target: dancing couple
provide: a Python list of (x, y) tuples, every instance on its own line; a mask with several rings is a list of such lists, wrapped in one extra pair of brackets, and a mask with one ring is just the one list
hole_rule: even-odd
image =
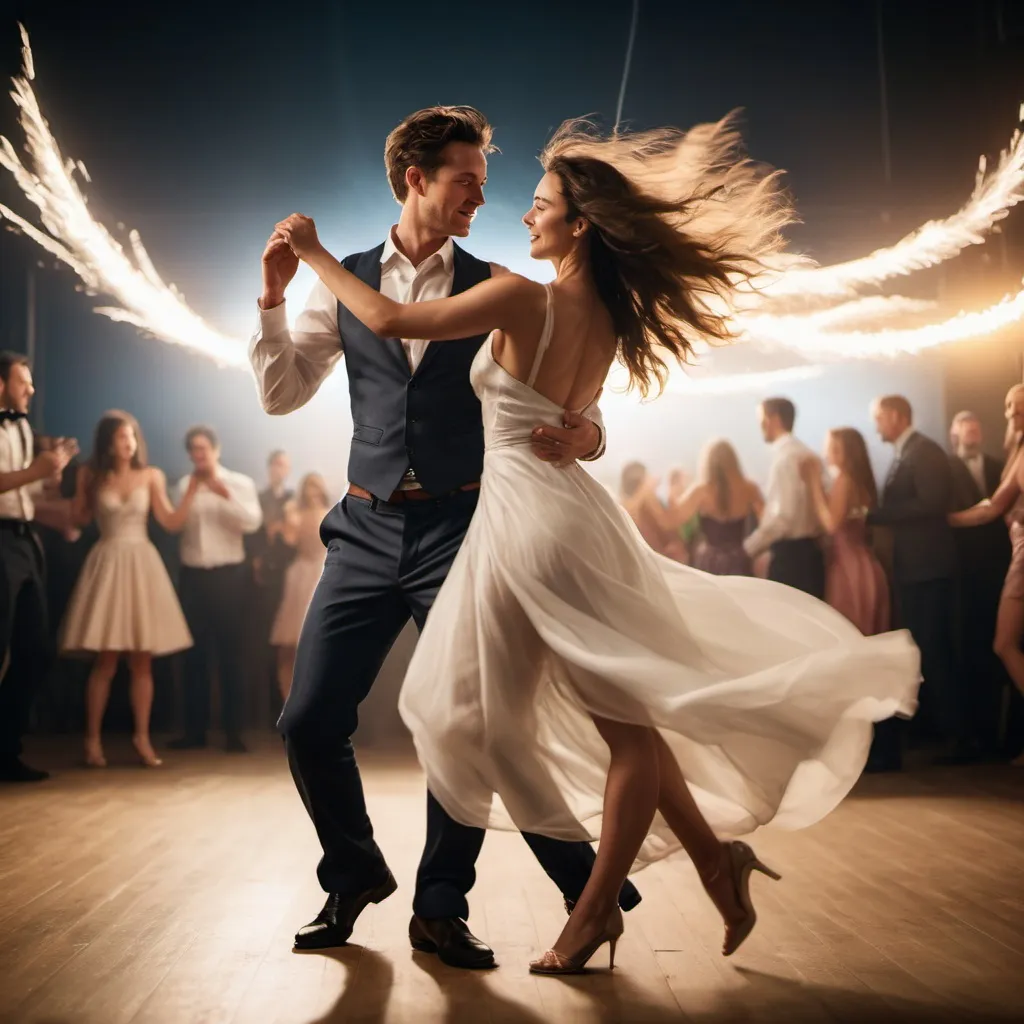
[[(654, 554), (610, 495), (578, 463), (601, 456), (605, 438), (597, 398), (616, 358), (641, 394), (664, 382), (669, 360), (686, 360), (696, 340), (729, 338), (728, 310), (738, 290), (772, 268), (789, 215), (775, 176), (735, 157), (736, 135), (728, 124), (601, 138), (578, 123), (563, 125), (542, 153), (543, 175), (524, 219), (532, 258), (553, 263), (556, 280), (543, 286), (471, 256), (452, 239), (466, 236), (483, 201), (492, 131), (482, 114), (470, 107), (434, 107), (410, 115), (387, 138), (384, 164), (402, 215), (384, 243), (338, 262), (321, 246), (312, 220), (297, 213), (278, 223), (263, 254), (263, 290), (251, 357), (265, 411), (284, 415), (308, 401), (345, 352), (353, 423), (348, 492), (322, 522), (327, 561), (302, 629), (292, 689), (279, 722), (295, 782), (324, 848), (317, 875), (328, 897), (321, 913), (295, 936), (299, 950), (344, 944), (363, 908), (390, 895), (397, 885), (374, 839), (351, 742), (359, 709), (388, 650), (411, 615), (422, 632), (399, 700), (428, 782), (426, 847), (418, 870), (410, 931), (412, 946), (457, 967), (494, 967), (494, 953), (469, 931), (467, 896), (486, 828), (518, 829), (562, 894), (569, 917), (551, 949), (529, 966), (536, 973), (578, 973), (603, 943), (614, 953), (626, 911), (640, 901), (628, 873), (683, 848), (725, 923), (724, 954), (733, 953), (756, 923), (748, 882), (754, 869), (776, 877), (738, 837), (770, 822), (787, 829), (808, 826), (832, 810), (856, 782), (867, 756), (874, 721), (914, 712), (919, 655), (905, 632), (866, 638), (839, 613), (804, 593), (768, 581), (707, 575)], [(283, 294), (301, 259), (320, 277), (293, 331), (287, 325)]]

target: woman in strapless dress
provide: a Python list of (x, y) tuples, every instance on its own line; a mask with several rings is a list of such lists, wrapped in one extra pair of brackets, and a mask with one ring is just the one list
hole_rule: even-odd
[(282, 698), (286, 700), (290, 691), (298, 643), (304, 618), (314, 591), (323, 571), (326, 550), (320, 536), (320, 524), (332, 505), (325, 482), (319, 474), (309, 473), (301, 480), (297, 498), (287, 503), (284, 510), (284, 541), (297, 552), (286, 572), (282, 596), (271, 630), (270, 642), (277, 650), (277, 679)]
[(826, 601), (844, 615), (867, 636), (880, 634), (889, 630), (891, 618), (889, 586), (883, 569), (871, 547), (866, 520), (867, 514), (877, 506), (877, 488), (863, 436), (854, 428), (836, 428), (827, 433), (825, 460), (829, 470), (835, 474), (831, 489), (826, 494), (820, 461), (809, 457), (801, 467), (818, 519), (830, 541), (826, 566)]
[[(1024, 651), (1020, 648), (1024, 637), (1024, 449), (1019, 442), (1007, 464), (1001, 484), (993, 496), (966, 510), (952, 514), (949, 518), (954, 527), (980, 526), (1004, 516), (1009, 519), (1012, 554), (998, 608), (994, 648), (1018, 690), (1024, 695)], [(1005, 413), (1010, 433), (1018, 437), (1024, 436), (1024, 383), (1010, 387), (1005, 400)], [(1011, 762), (1016, 766), (1024, 768), (1024, 753)]]
[(183, 528), (195, 493), (194, 479), (176, 510), (168, 499), (164, 472), (147, 464), (145, 442), (137, 421), (128, 413), (116, 410), (106, 413), (97, 424), (91, 461), (79, 471), (72, 512), (78, 526), (85, 526), (95, 517), (101, 537), (89, 552), (75, 586), (61, 630), (60, 653), (96, 655), (87, 683), (85, 761), (89, 767), (106, 767), (100, 732), (119, 658), (126, 656), (131, 672), (130, 695), (134, 721), (133, 743), (141, 760), (148, 768), (161, 765), (149, 737), (149, 721), (153, 695), (152, 659), (190, 647), (192, 639), (172, 583), (157, 549), (147, 537), (149, 511), (164, 529), (175, 533)]
[[(649, 513), (659, 529), (678, 534), (679, 529), (696, 517), (699, 524), (699, 535), (695, 545), (691, 562), (694, 568), (719, 576), (750, 576), (754, 574), (751, 560), (743, 548), (743, 541), (753, 520), (758, 520), (765, 504), (758, 486), (743, 475), (736, 451), (728, 441), (719, 438), (708, 443), (701, 453), (697, 481), (678, 501), (665, 510), (658, 502), (656, 507), (649, 504)], [(649, 499), (658, 480), (652, 478), (647, 481), (645, 493)]]

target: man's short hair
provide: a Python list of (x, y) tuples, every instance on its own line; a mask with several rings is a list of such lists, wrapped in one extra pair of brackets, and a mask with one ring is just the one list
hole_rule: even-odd
[(773, 397), (764, 400), (761, 404), (764, 412), (767, 416), (774, 416), (778, 418), (783, 429), (788, 433), (792, 431), (795, 423), (796, 411), (794, 403), (785, 397)]
[(281, 457), (287, 457), (287, 452), (283, 449), (276, 449), (271, 451), (268, 457), (267, 462), (268, 466), (276, 460)]
[(902, 395), (892, 394), (894, 395), (885, 395), (877, 399), (877, 407), (882, 410), (889, 412), (893, 412), (912, 424), (913, 418), (913, 413), (911, 403)]
[(218, 436), (212, 427), (205, 425), (195, 425), (188, 430), (185, 436), (185, 450), (190, 452), (193, 441), (198, 437), (203, 437), (207, 439), (213, 448), (219, 449), (220, 445)]
[(968, 410), (964, 410), (957, 413), (954, 417), (951, 424), (951, 428), (956, 428), (968, 422), (980, 422), (979, 416), (972, 411)]
[(0, 352), (0, 380), (5, 384), (9, 382), (10, 374), (14, 366), (23, 365), (30, 368), (30, 361), (26, 355), (6, 351)]
[(492, 142), (493, 129), (481, 112), (470, 106), (433, 106), (411, 114), (392, 130), (386, 140), (384, 158), (388, 180), (395, 199), (403, 205), (408, 195), (408, 186), (404, 177), (411, 166), (419, 167), (429, 176), (444, 164), (442, 152), (449, 143), (462, 142), (477, 146), (486, 154), (495, 151)]

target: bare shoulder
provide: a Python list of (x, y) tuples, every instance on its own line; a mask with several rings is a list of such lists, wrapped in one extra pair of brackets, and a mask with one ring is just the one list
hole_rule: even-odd
[(166, 476), (163, 470), (155, 466), (149, 466), (146, 471), (149, 483), (157, 486), (166, 485)]
[(503, 265), (495, 262), (490, 262), (489, 265), (492, 279), (497, 277), (507, 275), (511, 273), (509, 269)]

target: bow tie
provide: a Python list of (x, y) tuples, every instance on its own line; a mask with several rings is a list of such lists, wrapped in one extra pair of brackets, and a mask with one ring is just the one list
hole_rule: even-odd
[(28, 418), (26, 413), (8, 409), (2, 409), (0, 412), (0, 423), (9, 422), (16, 422), (20, 420)]

